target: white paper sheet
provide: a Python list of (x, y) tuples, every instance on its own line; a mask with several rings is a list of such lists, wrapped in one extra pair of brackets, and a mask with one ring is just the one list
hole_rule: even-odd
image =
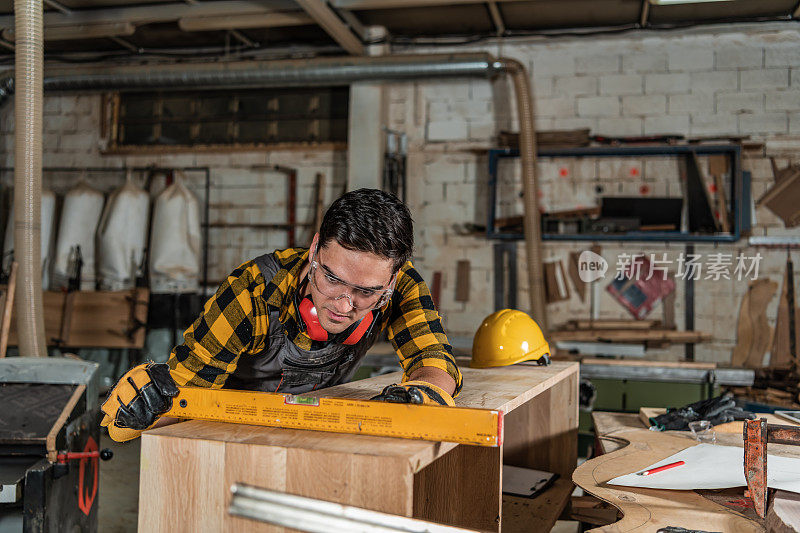
[[(636, 487), (684, 490), (701, 489), (718, 489), (742, 486), (746, 486), (743, 461), (743, 448), (702, 443), (686, 449), (638, 471), (643, 471), (679, 461), (685, 461), (684, 465), (646, 476), (640, 476), (635, 472), (612, 479), (608, 484)], [(781, 457), (769, 454), (767, 461), (767, 483), (769, 487), (800, 493), (800, 458)]]

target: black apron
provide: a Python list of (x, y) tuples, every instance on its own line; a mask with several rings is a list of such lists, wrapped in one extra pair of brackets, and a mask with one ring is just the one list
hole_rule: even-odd
[[(350, 381), (360, 365), (367, 351), (375, 342), (380, 332), (380, 316), (376, 317), (371, 326), (359, 342), (354, 345), (346, 345), (332, 342), (320, 349), (311, 351), (301, 349), (289, 339), (279, 318), (281, 310), (268, 305), (269, 321), (269, 336), (264, 350), (257, 354), (242, 354), (233, 373), (226, 381), (224, 388), (298, 394), (343, 383)], [(254, 260), (259, 269), (267, 282), (273, 279), (281, 267), (272, 254), (265, 254)]]

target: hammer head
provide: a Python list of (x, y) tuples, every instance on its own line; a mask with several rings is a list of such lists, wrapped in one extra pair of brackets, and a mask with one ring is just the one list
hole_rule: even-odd
[(753, 420), (745, 420), (743, 430), (744, 452), (744, 472), (750, 496), (753, 501), (756, 512), (761, 518), (765, 517), (767, 505), (767, 422), (765, 418)]

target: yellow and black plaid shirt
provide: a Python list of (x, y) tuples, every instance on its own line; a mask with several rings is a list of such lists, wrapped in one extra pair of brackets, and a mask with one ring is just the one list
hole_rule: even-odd
[[(169, 359), (171, 374), (179, 386), (189, 385), (202, 387), (221, 388), (235, 369), (240, 357), (257, 354), (265, 350), (269, 337), (268, 305), (280, 310), (279, 319), (292, 342), (303, 350), (314, 350), (326, 344), (311, 339), (300, 326), (293, 300), (300, 281), (298, 277), (307, 260), (308, 249), (294, 248), (274, 252), (281, 268), (272, 280), (266, 280), (254, 261), (248, 261), (233, 271), (204, 306), (204, 313), (184, 332), (184, 343), (174, 348)], [(381, 330), (388, 327), (388, 337), (399, 357), (405, 380), (419, 367), (432, 367), (444, 370), (455, 379), (457, 395), (462, 385), (462, 378), (427, 285), (408, 261), (400, 270), (392, 298), (381, 310)]]

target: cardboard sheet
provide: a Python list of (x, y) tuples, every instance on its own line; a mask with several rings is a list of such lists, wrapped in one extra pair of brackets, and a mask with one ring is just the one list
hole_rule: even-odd
[[(703, 443), (686, 449), (635, 472), (612, 479), (609, 484), (634, 487), (682, 490), (703, 489), (718, 489), (742, 486), (746, 486), (743, 462), (743, 449), (739, 447), (715, 445)], [(768, 487), (800, 493), (800, 458), (781, 457), (769, 454), (767, 461)], [(636, 473), (683, 460), (684, 465), (646, 476), (640, 476)]]

